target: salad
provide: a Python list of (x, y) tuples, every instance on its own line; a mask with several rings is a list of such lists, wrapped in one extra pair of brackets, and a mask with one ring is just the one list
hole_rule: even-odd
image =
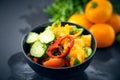
[(57, 68), (66, 67), (70, 67), (79, 64), (83, 63), (92, 53), (91, 44), (92, 37), (91, 34), (83, 34), (84, 29), (82, 28), (78, 28), (77, 26), (73, 25), (66, 24), (63, 26), (62, 27), (61, 22), (55, 22), (51, 25), (46, 27), (44, 31), (39, 33), (39, 34), (35, 32), (29, 32), (28, 36), (27, 34), (26, 42), (30, 47), (29, 53), (27, 55), (35, 62), (42, 65), (48, 67)]

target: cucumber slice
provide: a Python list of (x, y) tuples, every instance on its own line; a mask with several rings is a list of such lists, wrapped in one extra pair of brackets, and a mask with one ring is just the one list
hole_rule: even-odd
[(35, 41), (39, 40), (39, 35), (38, 34), (34, 32), (30, 32), (27, 37), (26, 42), (26, 43), (30, 44), (35, 42)]
[(39, 38), (39, 39), (42, 43), (46, 43), (46, 44), (54, 40), (55, 39), (55, 35), (53, 33), (50, 29), (46, 29), (43, 33), (40, 33)]
[(92, 49), (89, 47), (85, 47), (86, 55), (87, 53), (86, 58), (88, 58), (92, 53)]
[(31, 56), (38, 57), (39, 58), (43, 56), (44, 55), (47, 48), (47, 46), (46, 45), (41, 43), (40, 41), (36, 41), (32, 46), (30, 50), (30, 52)]

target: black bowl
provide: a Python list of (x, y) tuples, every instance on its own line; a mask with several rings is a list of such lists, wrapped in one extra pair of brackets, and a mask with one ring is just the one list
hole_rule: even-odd
[[(32, 69), (41, 76), (51, 78), (58, 79), (63, 78), (67, 78), (79, 75), (80, 73), (84, 72), (84, 71), (89, 65), (92, 59), (95, 54), (96, 48), (96, 43), (95, 39), (91, 33), (86, 29), (84, 27), (83, 35), (84, 34), (91, 34), (92, 36), (92, 40), (91, 44), (92, 43), (91, 47), (93, 52), (91, 56), (84, 62), (80, 64), (76, 65), (72, 67), (55, 68), (50, 68), (46, 67), (34, 62), (31, 58), (27, 56), (27, 53), (29, 53), (30, 48), (28, 44), (26, 44), (26, 38), (28, 34), (23, 38), (22, 45), (23, 52), (25, 59)], [(39, 33), (43, 31), (46, 27), (52, 24), (53, 23), (49, 23), (41, 25), (40, 25), (31, 30), (32, 32), (36, 32)], [(62, 25), (68, 24), (72, 25), (76, 25), (76, 26), (81, 28), (82, 27), (83, 29), (83, 27), (72, 23), (66, 22), (61, 22)]]

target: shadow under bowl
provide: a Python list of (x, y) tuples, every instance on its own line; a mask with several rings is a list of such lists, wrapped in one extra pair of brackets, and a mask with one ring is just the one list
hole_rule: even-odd
[[(52, 79), (57, 79), (68, 78), (73, 77), (79, 75), (84, 72), (84, 71), (89, 65), (92, 60), (93, 56), (95, 55), (96, 47), (96, 43), (95, 39), (91, 33), (86, 29), (84, 28), (83, 34), (91, 34), (92, 36), (92, 40), (91, 45), (92, 51), (93, 51), (91, 56), (84, 61), (83, 63), (76, 65), (72, 67), (55, 68), (49, 68), (42, 65), (34, 62), (30, 57), (28, 57), (27, 53), (29, 53), (30, 47), (26, 42), (26, 38), (28, 34), (24, 36), (23, 41), (22, 39), (22, 44), (23, 54), (25, 59), (30, 66), (38, 75)], [(31, 31), (34, 32), (38, 33), (43, 32), (46, 27), (52, 25), (52, 23), (48, 23), (46, 24), (40, 25), (32, 29)], [(61, 25), (69, 24), (70, 25), (75, 25), (76, 27), (83, 28), (82, 26), (75, 24), (67, 22), (61, 22)]]

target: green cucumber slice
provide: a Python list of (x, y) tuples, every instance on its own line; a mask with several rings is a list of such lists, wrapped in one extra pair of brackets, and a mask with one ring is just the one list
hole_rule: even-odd
[(46, 45), (41, 43), (40, 41), (36, 41), (32, 46), (30, 50), (30, 52), (31, 56), (38, 57), (39, 58), (43, 56), (44, 55), (47, 48), (47, 46)]
[(54, 40), (55, 39), (55, 35), (53, 33), (50, 29), (46, 29), (44, 32), (40, 33), (39, 38), (39, 39), (42, 43), (46, 43), (46, 44)]
[(89, 47), (85, 47), (86, 55), (87, 53), (86, 58), (88, 58), (92, 53), (92, 49)]
[(39, 40), (39, 35), (38, 34), (34, 32), (30, 32), (27, 37), (26, 42), (26, 43), (30, 44), (35, 42), (35, 41)]

